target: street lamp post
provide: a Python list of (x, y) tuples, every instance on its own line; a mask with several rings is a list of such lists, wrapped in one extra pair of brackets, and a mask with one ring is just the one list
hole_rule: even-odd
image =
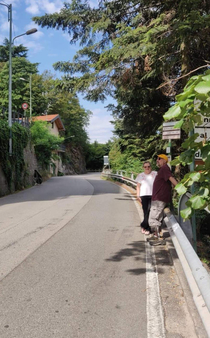
[(13, 41), (12, 38), (12, 4), (1, 3), (0, 1), (0, 5), (6, 6), (8, 9), (8, 20), (10, 24), (9, 27), (9, 93), (8, 97), (9, 101), (8, 108), (8, 123), (10, 131), (9, 138), (9, 154), (11, 157), (12, 153), (12, 107), (12, 47), (15, 39), (21, 36), (25, 35), (29, 35), (34, 33), (38, 31), (34, 27), (34, 29), (29, 30), (26, 32), (13, 38)]
[[(8, 123), (10, 131), (9, 138), (9, 155), (12, 155), (12, 133), (11, 129), (12, 125), (12, 69), (9, 65), (9, 96), (8, 113)], [(10, 66), (12, 62), (12, 4), (10, 4), (0, 3), (0, 5), (6, 6), (8, 9), (8, 20), (10, 24), (9, 25), (9, 64)]]

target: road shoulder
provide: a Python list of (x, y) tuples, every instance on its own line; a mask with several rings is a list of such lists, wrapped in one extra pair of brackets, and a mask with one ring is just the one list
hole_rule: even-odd
[[(164, 318), (165, 330), (165, 338), (187, 338), (189, 337), (194, 338), (207, 338), (208, 336), (194, 302), (193, 297), (177, 254), (170, 237), (167, 237), (166, 231), (165, 229), (166, 245), (154, 247), (155, 256), (158, 275), (159, 280), (160, 294)], [(136, 190), (120, 182), (114, 182), (130, 192), (133, 197), (136, 198)]]

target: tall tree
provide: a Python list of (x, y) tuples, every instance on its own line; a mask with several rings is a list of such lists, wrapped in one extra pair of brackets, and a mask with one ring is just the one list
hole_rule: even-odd
[[(33, 64), (23, 57), (17, 57), (12, 60), (12, 111), (15, 112), (19, 112), (23, 114), (24, 112), (21, 106), (23, 102), (30, 103), (29, 76), (31, 74), (37, 74), (38, 72), (37, 66), (39, 65), (35, 63)], [(0, 89), (1, 93), (0, 100), (0, 107), (5, 107), (7, 110), (8, 104), (8, 87), (9, 75), (8, 62), (1, 63), (0, 72)], [(36, 88), (33, 81), (32, 102), (36, 99), (37, 103), (39, 100), (39, 109), (43, 104), (46, 105), (43, 101), (42, 93), (42, 89), (40, 86), (40, 81)], [(35, 110), (37, 108), (34, 106)], [(21, 79), (27, 80), (25, 81)]]
[[(138, 138), (156, 135), (156, 131), (163, 121), (163, 113), (174, 99), (175, 95), (181, 91), (186, 82), (190, 72), (195, 70), (199, 71), (201, 67), (206, 67), (210, 49), (210, 29), (209, 25), (210, 13), (209, 1), (197, 0), (162, 0), (158, 2), (153, 0), (131, 1), (120, 0), (116, 1), (100, 1), (98, 8), (91, 8), (87, 1), (75, 0), (69, 4), (65, 3), (64, 8), (58, 13), (34, 18), (34, 21), (43, 27), (51, 27), (67, 31), (70, 35), (70, 43), (79, 41), (81, 48), (76, 54), (73, 61), (59, 62), (54, 65), (55, 69), (68, 73), (69, 85), (86, 94), (87, 99), (96, 101), (104, 99), (108, 94), (116, 98), (118, 103), (117, 107), (112, 107), (116, 120), (119, 135), (124, 137), (129, 131)], [(181, 77), (181, 81), (177, 80)]]
[[(3, 44), (4, 45), (0, 45), (0, 62), (5, 62), (9, 61), (9, 40), (6, 38), (5, 37)], [(21, 44), (17, 46), (13, 45), (12, 50), (12, 57), (22, 57), (27, 58), (27, 56), (28, 48)]]

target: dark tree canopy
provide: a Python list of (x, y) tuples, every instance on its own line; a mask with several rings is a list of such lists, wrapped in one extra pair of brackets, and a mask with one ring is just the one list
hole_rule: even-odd
[[(0, 47), (0, 62), (7, 62), (9, 59), (9, 41), (6, 37), (2, 45)], [(21, 44), (17, 46), (13, 45), (12, 50), (12, 57), (22, 57), (27, 58), (27, 56), (28, 48), (23, 46), (22, 44)]]
[(110, 94), (118, 103), (109, 107), (114, 116), (115, 132), (121, 139), (121, 149), (134, 149), (129, 143), (135, 144), (135, 154), (139, 154), (138, 148), (151, 149), (150, 145), (145, 143), (145, 137), (156, 139), (158, 128), (162, 125), (164, 113), (175, 99), (175, 95), (180, 93), (191, 75), (198, 73), (208, 66), (210, 51), (210, 1), (196, 0), (161, 0), (157, 2), (153, 0), (131, 1), (122, 0), (114, 1), (100, 1), (98, 7), (92, 8), (87, 1), (75, 0), (70, 3), (66, 4), (59, 13), (34, 18), (35, 22), (43, 27), (62, 29), (70, 34), (70, 43), (80, 42), (80, 49), (72, 59), (65, 62), (57, 62), (54, 67), (67, 75), (69, 86), (85, 94), (87, 99), (95, 101), (104, 99)]

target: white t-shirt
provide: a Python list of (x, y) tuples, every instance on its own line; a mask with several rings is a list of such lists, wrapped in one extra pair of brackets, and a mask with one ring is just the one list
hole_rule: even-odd
[(143, 172), (138, 175), (136, 179), (136, 182), (141, 184), (140, 189), (140, 196), (151, 196), (152, 194), (152, 190), (154, 181), (157, 174), (157, 172), (152, 170), (150, 174), (146, 174)]

